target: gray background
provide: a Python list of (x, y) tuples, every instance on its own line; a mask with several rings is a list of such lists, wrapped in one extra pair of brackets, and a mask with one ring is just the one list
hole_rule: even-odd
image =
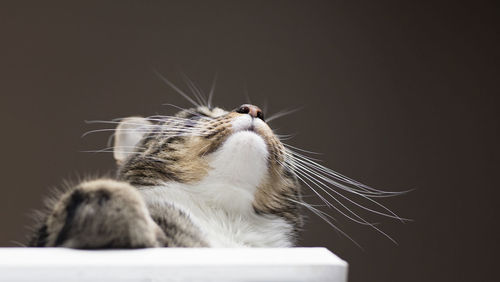
[(379, 188), (396, 191), (414, 188), (412, 193), (382, 201), (401, 215), (415, 220), (407, 224), (379, 218), (381, 228), (399, 242), (395, 245), (372, 229), (352, 223), (338, 215), (340, 227), (364, 247), (360, 248), (311, 215), (300, 242), (304, 246), (326, 246), (350, 263), (350, 281), (490, 281), (497, 244), (498, 188), (494, 168), (498, 168), (498, 12), (491, 3), (430, 2), (374, 1), (251, 1), (247, 2), (185, 1), (83, 1), (76, 3), (37, 1), (2, 2), (0, 6), (0, 78), (2, 137), (0, 212), (0, 246), (16, 246), (15, 241), (23, 242), (30, 210), (41, 206), (41, 197), (64, 179), (113, 171), (112, 155), (84, 153), (80, 151), (104, 148), (107, 136), (102, 134), (81, 138), (82, 133), (97, 127), (85, 124), (83, 120), (108, 119), (132, 115), (173, 114), (174, 109), (160, 105), (169, 102), (183, 107), (189, 104), (161, 83), (153, 73), (154, 67), (180, 86), (179, 73), (184, 72), (207, 90), (216, 71), (219, 77), (215, 100), (221, 106), (231, 108), (245, 102), (245, 90), (255, 104), (268, 103), (270, 112), (301, 106), (301, 111), (272, 123), (282, 133), (296, 133), (290, 144), (323, 153), (324, 165)]

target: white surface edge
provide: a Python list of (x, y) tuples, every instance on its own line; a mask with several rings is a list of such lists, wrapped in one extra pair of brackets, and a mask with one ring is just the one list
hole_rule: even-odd
[(347, 281), (348, 264), (325, 248), (282, 248), (278, 249), (256, 248), (229, 248), (225, 249), (201, 248), (160, 248), (125, 250), (79, 250), (60, 248), (0, 248), (0, 281), (343, 281)]

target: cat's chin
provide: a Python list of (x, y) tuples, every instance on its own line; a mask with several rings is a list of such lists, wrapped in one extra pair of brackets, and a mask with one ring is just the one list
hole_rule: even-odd
[(245, 160), (252, 162), (266, 161), (267, 159), (268, 151), (267, 146), (262, 136), (261, 136), (252, 129), (248, 129), (250, 130), (245, 130), (234, 133), (229, 137), (223, 145), (223, 147), (226, 147), (237, 155), (244, 157)]
[(220, 147), (217, 151), (212, 154), (209, 161), (210, 165), (214, 170), (213, 173), (217, 174), (222, 178), (246, 189), (252, 190), (257, 187), (267, 172), (267, 164), (269, 152), (266, 144), (263, 138), (255, 132), (243, 130), (233, 133)]

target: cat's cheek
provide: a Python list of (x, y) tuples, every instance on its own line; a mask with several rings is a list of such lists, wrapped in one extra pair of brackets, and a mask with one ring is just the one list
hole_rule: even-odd
[(270, 127), (262, 120), (260, 119), (255, 119), (253, 122), (254, 127), (258, 130), (263, 131), (271, 131)]

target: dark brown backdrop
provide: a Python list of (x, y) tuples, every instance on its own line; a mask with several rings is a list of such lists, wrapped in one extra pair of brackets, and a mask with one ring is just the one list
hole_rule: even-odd
[(82, 1), (78, 3), (35, 1), (0, 3), (0, 79), (2, 135), (2, 188), (0, 194), (0, 246), (15, 246), (14, 241), (23, 241), (30, 210), (41, 206), (41, 198), (50, 187), (60, 184), (62, 179), (113, 170), (111, 154), (92, 154), (79, 152), (105, 147), (106, 135), (97, 135), (81, 138), (82, 133), (95, 128), (83, 120), (108, 119), (136, 114), (173, 113), (172, 109), (160, 105), (167, 102), (183, 106), (189, 105), (155, 77), (152, 70), (156, 68), (178, 84), (179, 72), (185, 72), (207, 90), (215, 73), (220, 74), (215, 100), (222, 106), (232, 108), (244, 102), (246, 90), (253, 102), (261, 105), (267, 100), (271, 112), (303, 105), (303, 110), (273, 124), (283, 133), (299, 133), (290, 144), (320, 152), (328, 167), (378, 187), (390, 190), (416, 188), (415, 192), (383, 202), (403, 216), (415, 219), (412, 223), (404, 224), (382, 219), (382, 229), (394, 237), (400, 245), (395, 245), (374, 231), (341, 219), (340, 224), (365, 250), (360, 249), (316, 218), (311, 216), (301, 242), (302, 246), (326, 246), (350, 263), (350, 281), (485, 281), (490, 279), (496, 240), (498, 185), (494, 175), (498, 157), (498, 49), (497, 9), (486, 3), (431, 2), (329, 1), (250, 1), (246, 2), (182, 1)]

